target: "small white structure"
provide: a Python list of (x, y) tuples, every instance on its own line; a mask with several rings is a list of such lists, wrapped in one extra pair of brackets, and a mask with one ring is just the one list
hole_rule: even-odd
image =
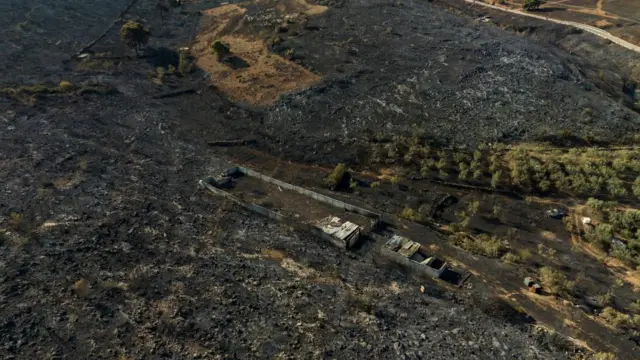
[(592, 223), (592, 221), (590, 217), (582, 217), (581, 220), (584, 226), (585, 225), (591, 225)]
[(353, 223), (334, 216), (330, 216), (320, 220), (312, 224), (316, 228), (320, 230), (326, 236), (323, 236), (340, 248), (350, 248), (358, 242), (361, 232), (361, 227)]

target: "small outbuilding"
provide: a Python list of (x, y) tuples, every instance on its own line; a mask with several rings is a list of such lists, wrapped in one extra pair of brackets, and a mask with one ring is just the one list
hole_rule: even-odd
[(438, 278), (447, 270), (447, 262), (428, 254), (420, 244), (399, 235), (394, 235), (381, 247), (381, 255), (382, 255), (398, 263), (418, 272), (431, 277)]
[(349, 221), (344, 220), (334, 216), (330, 216), (315, 222), (312, 225), (322, 233), (317, 234), (327, 239), (340, 248), (350, 248), (357, 244), (361, 234), (361, 227)]

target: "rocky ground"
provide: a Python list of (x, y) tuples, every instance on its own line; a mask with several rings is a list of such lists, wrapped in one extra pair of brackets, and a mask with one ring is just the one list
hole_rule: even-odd
[[(322, 85), (285, 98), (269, 109), (256, 109), (228, 103), (225, 96), (198, 86), (199, 94), (158, 100), (151, 95), (199, 83), (202, 73), (169, 78), (160, 89), (147, 78), (159, 57), (125, 58), (114, 69), (74, 72), (69, 56), (104, 30), (128, 2), (66, 2), (52, 1), (9, 1), (1, 4), (4, 50), (0, 62), (6, 70), (0, 77), (3, 87), (66, 79), (79, 86), (98, 83), (116, 90), (108, 94), (59, 94), (37, 98), (34, 106), (5, 96), (0, 101), (0, 358), (91, 359), (272, 358), (476, 358), (561, 359), (573, 354), (573, 349), (551, 338), (538, 336), (507, 307), (491, 306), (495, 300), (457, 294), (428, 284), (426, 294), (418, 293), (418, 285), (397, 269), (323, 245), (307, 235), (236, 210), (197, 188), (197, 181), (227, 165), (209, 154), (208, 140), (254, 133), (268, 140), (269, 150), (320, 159), (326, 145), (349, 143), (343, 140), (368, 128), (374, 131), (403, 131), (428, 119), (426, 129), (445, 139), (464, 141), (473, 131), (489, 139), (534, 134), (543, 129), (575, 128), (581, 99), (608, 121), (594, 120), (597, 128), (618, 135), (635, 128), (638, 115), (602, 95), (600, 89), (585, 90), (586, 79), (561, 61), (561, 56), (496, 29), (475, 25), (424, 3), (345, 2), (314, 22), (320, 30), (285, 41), (302, 54), (316, 51), (304, 59), (329, 79)], [(181, 47), (191, 36), (191, 14), (175, 12), (162, 24), (150, 1), (138, 1), (128, 16), (147, 19), (156, 29), (150, 48)], [(124, 53), (115, 30), (95, 50)], [(337, 54), (325, 43), (348, 40)]]

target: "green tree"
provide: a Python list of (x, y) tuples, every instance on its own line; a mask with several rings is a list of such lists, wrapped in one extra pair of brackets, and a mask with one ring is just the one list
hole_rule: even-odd
[(611, 195), (616, 196), (622, 196), (626, 195), (627, 192), (622, 181), (618, 178), (616, 177), (612, 177), (607, 180), (607, 184), (606, 185), (607, 189)]
[(632, 189), (633, 193), (636, 197), (640, 198), (640, 176), (636, 178), (632, 186)]
[(345, 164), (339, 163), (330, 174), (329, 174), (325, 180), (325, 184), (332, 190), (336, 190), (340, 185), (347, 174), (347, 170)]
[(145, 28), (141, 23), (134, 21), (128, 21), (121, 27), (120, 32), (121, 39), (125, 44), (127, 46), (134, 49), (138, 56), (140, 48), (147, 43), (150, 36), (151, 32), (149, 28)]
[(212, 52), (214, 54), (217, 56), (218, 61), (220, 61), (226, 56), (230, 54), (230, 46), (224, 43), (220, 40), (215, 40), (211, 46)]
[(613, 233), (613, 229), (612, 225), (603, 223), (595, 227), (595, 230), (590, 231), (586, 235), (587, 240), (595, 244), (600, 248), (606, 251), (610, 250)]
[(546, 192), (550, 189), (551, 185), (551, 183), (549, 180), (545, 179), (543, 180), (542, 180), (538, 183), (538, 187), (542, 192)]
[(499, 184), (501, 179), (501, 174), (503, 173), (499, 170), (492, 175), (491, 182), (491, 186), (496, 189)]
[(465, 181), (468, 177), (469, 172), (469, 168), (466, 163), (462, 162), (461, 162), (458, 164), (459, 168), (459, 172), (458, 179), (462, 181)]
[(467, 209), (470, 215), (472, 216), (478, 212), (480, 204), (478, 200), (473, 200), (468, 203), (468, 207)]
[(475, 152), (474, 150), (473, 157), (474, 161), (478, 162), (482, 159), (482, 155), (483, 155), (481, 150), (476, 150)]

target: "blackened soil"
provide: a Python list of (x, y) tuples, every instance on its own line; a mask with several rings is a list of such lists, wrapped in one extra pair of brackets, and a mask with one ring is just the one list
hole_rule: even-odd
[[(380, 1), (350, 1), (338, 9), (332, 8), (323, 16), (310, 20), (308, 31), (299, 36), (288, 38), (282, 45), (293, 49), (309, 65), (327, 75), (325, 83), (307, 91), (286, 97), (265, 114), (262, 130), (282, 142), (281, 148), (285, 153), (312, 160), (326, 159), (328, 154), (345, 157), (353, 155), (343, 150), (345, 144), (352, 144), (364, 136), (387, 136), (395, 133), (421, 131), (438, 140), (460, 144), (528, 139), (566, 129), (580, 135), (589, 134), (610, 139), (640, 129), (640, 116), (607, 95), (585, 76), (581, 61), (545, 43), (537, 43), (489, 24), (479, 23), (470, 18), (458, 17), (424, 1)], [(621, 87), (610, 90), (623, 97)]]
[[(163, 59), (124, 57), (116, 70), (74, 73), (66, 57), (102, 32), (128, 1), (2, 1), (1, 84), (71, 81), (77, 86), (97, 82), (117, 89), (117, 94), (65, 94), (38, 98), (35, 106), (0, 98), (0, 357), (4, 359), (120, 359), (265, 358), (442, 358), (482, 359), (491, 358), (546, 359), (566, 357), (566, 349), (539, 342), (522, 323), (469, 301), (461, 301), (446, 291), (428, 286), (425, 296), (405, 275), (365, 257), (361, 258), (330, 248), (303, 234), (239, 211), (198, 189), (196, 181), (228, 166), (209, 152), (208, 140), (258, 134), (276, 151), (315, 158), (349, 144), (345, 139), (363, 130), (400, 132), (413, 124), (457, 141), (498, 134), (574, 125), (583, 97), (599, 116), (592, 128), (617, 134), (632, 128), (636, 116), (596, 91), (581, 91), (584, 79), (564, 64), (560, 55), (494, 29), (479, 27), (421, 2), (407, 2), (402, 6), (379, 2), (347, 2), (317, 19), (299, 39), (287, 39), (314, 67), (329, 75), (325, 85), (285, 98), (272, 109), (241, 109), (212, 90), (197, 86), (201, 72), (183, 77), (168, 74), (163, 85), (154, 85), (146, 75)], [(128, 16), (144, 19), (154, 28), (149, 47), (175, 49), (189, 42), (192, 14), (174, 11), (161, 23), (152, 1), (139, 1)], [(124, 54), (115, 28), (95, 50)], [(198, 93), (175, 98), (153, 99), (153, 95), (196, 85)]]

